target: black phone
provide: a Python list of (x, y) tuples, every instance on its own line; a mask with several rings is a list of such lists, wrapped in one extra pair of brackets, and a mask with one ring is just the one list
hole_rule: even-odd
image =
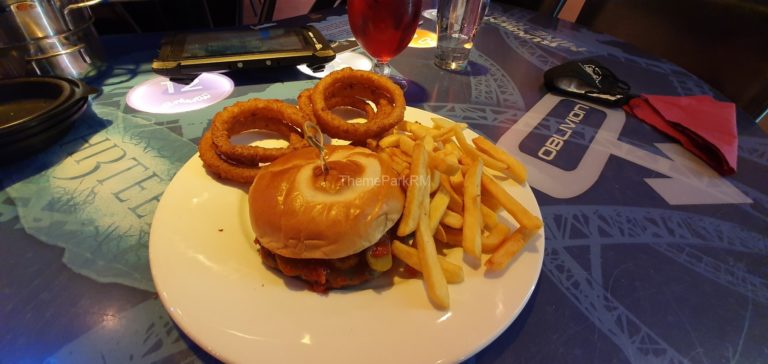
[(253, 28), (249, 27), (201, 32), (177, 33), (165, 36), (162, 41), (159, 56), (152, 62), (152, 69), (157, 74), (181, 81), (194, 79), (202, 72), (218, 72), (234, 70), (300, 65), (305, 64), (315, 72), (322, 71), (327, 63), (335, 59), (335, 53), (323, 35), (314, 26), (288, 27)]

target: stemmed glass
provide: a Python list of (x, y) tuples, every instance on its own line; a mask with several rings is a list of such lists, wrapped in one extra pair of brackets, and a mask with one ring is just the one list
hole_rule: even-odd
[(390, 78), (403, 89), (407, 88), (406, 80), (400, 77), (390, 75), (391, 69), (389, 61), (404, 50), (412, 40), (420, 19), (422, 0), (348, 0), (347, 4), (349, 24), (352, 32), (359, 44), (375, 61), (373, 72)]

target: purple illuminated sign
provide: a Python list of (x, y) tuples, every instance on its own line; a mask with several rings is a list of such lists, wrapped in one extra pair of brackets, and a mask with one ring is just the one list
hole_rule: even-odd
[(129, 91), (126, 98), (128, 105), (138, 110), (153, 113), (170, 114), (200, 109), (213, 104), (224, 99), (231, 94), (234, 88), (233, 80), (224, 75), (216, 73), (203, 73), (191, 83), (187, 85), (171, 82), (167, 77), (157, 77), (144, 82), (136, 86)]

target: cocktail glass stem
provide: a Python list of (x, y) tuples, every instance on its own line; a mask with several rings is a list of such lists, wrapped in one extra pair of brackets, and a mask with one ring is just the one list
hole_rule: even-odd
[(376, 60), (374, 65), (373, 66), (372, 70), (373, 72), (383, 76), (390, 77), (391, 71), (391, 67), (388, 62), (387, 62)]
[(391, 67), (389, 62), (385, 62), (376, 60), (371, 70), (375, 73), (388, 78), (397, 85), (404, 91), (408, 88), (408, 80), (405, 78), (391, 74)]

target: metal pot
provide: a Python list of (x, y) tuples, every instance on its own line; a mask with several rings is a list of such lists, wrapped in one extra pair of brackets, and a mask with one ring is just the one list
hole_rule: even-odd
[[(0, 78), (5, 78), (24, 75), (55, 75), (82, 79), (97, 72), (101, 67), (103, 57), (99, 40), (93, 25), (93, 17), (88, 7), (102, 0), (77, 1), (57, 0), (0, 0), (0, 56), (14, 66), (0, 68)], [(19, 64), (23, 65), (20, 70)]]

